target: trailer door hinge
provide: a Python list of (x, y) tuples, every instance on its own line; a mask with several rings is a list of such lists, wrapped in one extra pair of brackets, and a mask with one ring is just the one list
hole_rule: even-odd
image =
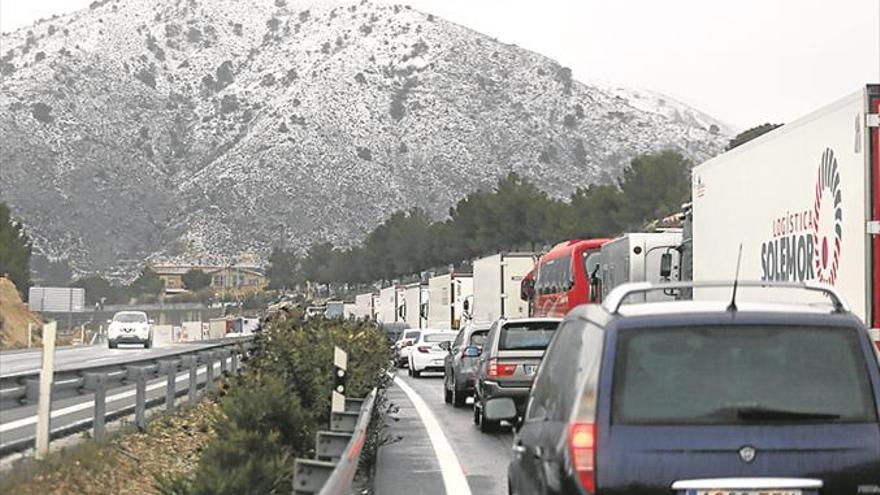
[(870, 235), (880, 235), (880, 221), (869, 221), (867, 224), (867, 233)]
[(866, 114), (866, 126), (870, 128), (873, 127), (880, 127), (880, 114)]

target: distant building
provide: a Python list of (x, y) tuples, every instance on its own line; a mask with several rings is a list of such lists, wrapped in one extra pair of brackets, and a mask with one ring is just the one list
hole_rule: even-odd
[(237, 264), (221, 266), (215, 265), (181, 264), (152, 264), (151, 268), (163, 282), (165, 292), (169, 294), (181, 293), (186, 291), (182, 278), (184, 274), (193, 269), (202, 271), (211, 277), (211, 287), (217, 291), (244, 289), (261, 290), (267, 286), (268, 280), (262, 267), (250, 264), (237, 263)]

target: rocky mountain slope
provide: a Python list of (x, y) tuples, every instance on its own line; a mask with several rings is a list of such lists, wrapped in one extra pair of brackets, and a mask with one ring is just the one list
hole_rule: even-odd
[(455, 201), (474, 189), (491, 187), (500, 176), (514, 170), (562, 197), (581, 185), (612, 180), (633, 155), (673, 147), (700, 161), (722, 150), (731, 130), (692, 108), (651, 93), (574, 82), (570, 71), (550, 59), (405, 6), (365, 1), (247, 0), (98, 0), (88, 9), (3, 35), (0, 57), (0, 194), (29, 227), (37, 249), (52, 257), (70, 256), (82, 271), (105, 271), (150, 257), (228, 258), (246, 250), (264, 254), (272, 245), (305, 246), (318, 241), (354, 243), (395, 210), (420, 206), (441, 217)]

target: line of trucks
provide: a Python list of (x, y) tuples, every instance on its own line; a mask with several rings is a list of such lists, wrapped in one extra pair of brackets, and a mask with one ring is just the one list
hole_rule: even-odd
[[(382, 323), (404, 323), (413, 328), (458, 328), (470, 321), (484, 323), (500, 318), (563, 315), (580, 303), (599, 302), (613, 288), (625, 282), (702, 281), (732, 280), (736, 276), (743, 280), (831, 283), (844, 295), (852, 311), (865, 321), (880, 347), (880, 121), (880, 85), (868, 85), (849, 96), (696, 166), (692, 174), (692, 202), (676, 215), (679, 225), (673, 228), (656, 228), (649, 232), (627, 233), (613, 239), (566, 240), (544, 253), (500, 253), (474, 260), (470, 271), (437, 275), (422, 283), (392, 286), (356, 296), (355, 303), (347, 306), (346, 316), (372, 319)], [(703, 289), (694, 293), (672, 293), (655, 295), (658, 300), (669, 298), (716, 298), (723, 295)], [(785, 299), (812, 297), (805, 291), (782, 293)]]

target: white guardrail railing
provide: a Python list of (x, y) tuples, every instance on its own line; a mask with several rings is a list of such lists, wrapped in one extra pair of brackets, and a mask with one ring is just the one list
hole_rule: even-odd
[(316, 459), (296, 458), (294, 466), (293, 495), (348, 495), (350, 491), (366, 441), (378, 390), (374, 389), (365, 399), (345, 398), (345, 411), (331, 412), (330, 431), (319, 431), (316, 435)]

